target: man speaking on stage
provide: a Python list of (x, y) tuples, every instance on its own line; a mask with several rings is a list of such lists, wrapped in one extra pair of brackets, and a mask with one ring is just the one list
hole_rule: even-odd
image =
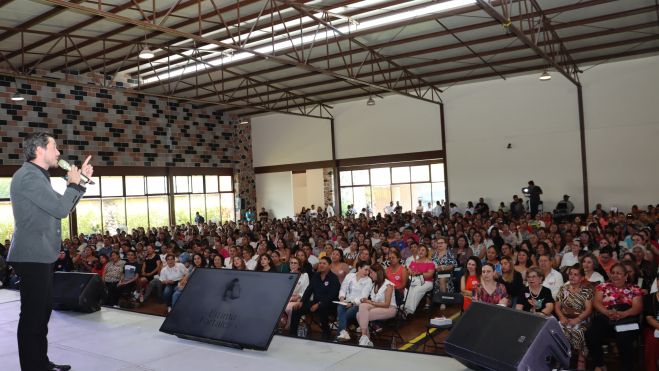
[(71, 366), (53, 364), (49, 359), (47, 353), (48, 343), (47, 339), (48, 325), (52, 309), (53, 265), (58, 257), (61, 246), (61, 220), (69, 215), (85, 192), (83, 179), (90, 180), (94, 169), (89, 163), (91, 156), (87, 157), (80, 169), (72, 165), (67, 173), (68, 185), (62, 196), (53, 190), (48, 169), (57, 167), (60, 153), (53, 137), (47, 133), (40, 132), (30, 134), (24, 139), (23, 146), (26, 161), (13, 175), (10, 188), (10, 196), (14, 218), (14, 232), (7, 260), (14, 268), (20, 279), (21, 310), (17, 333), (20, 363), (22, 371), (69, 370)]

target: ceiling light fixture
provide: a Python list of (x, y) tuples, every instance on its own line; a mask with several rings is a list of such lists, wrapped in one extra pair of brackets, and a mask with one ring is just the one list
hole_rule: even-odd
[(150, 59), (154, 58), (155, 54), (147, 47), (149, 46), (145, 46), (141, 51), (139, 54), (139, 58), (142, 59)]
[(239, 124), (244, 125), (248, 124), (248, 121), (246, 120), (241, 120), (239, 123)]
[(551, 75), (549, 74), (547, 70), (544, 70), (542, 74), (540, 75), (539, 80), (542, 81), (547, 81), (551, 79)]
[(23, 101), (25, 98), (19, 93), (15, 93), (11, 96), (11, 100), (14, 101)]
[(370, 96), (366, 103), (367, 106), (374, 106), (375, 104), (375, 100), (371, 97), (373, 96)]

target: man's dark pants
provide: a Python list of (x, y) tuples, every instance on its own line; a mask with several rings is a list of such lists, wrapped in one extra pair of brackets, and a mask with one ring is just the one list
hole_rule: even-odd
[(20, 279), (21, 309), (17, 333), (20, 363), (22, 371), (42, 371), (48, 369), (49, 360), (47, 355), (48, 345), (47, 337), (48, 331), (48, 324), (52, 310), (53, 282), (53, 264), (17, 262), (11, 263)]

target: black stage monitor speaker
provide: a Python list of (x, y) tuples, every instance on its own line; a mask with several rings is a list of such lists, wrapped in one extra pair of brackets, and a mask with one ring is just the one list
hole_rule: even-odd
[(521, 371), (531, 371), (552, 370), (558, 366), (569, 367), (571, 348), (556, 319), (495, 305), (473, 302), (451, 331), (445, 343), (446, 352), (466, 366), (474, 370)]
[(161, 326), (160, 331), (188, 339), (238, 348), (249, 348), (259, 350), (267, 350), (274, 334), (280, 317), (296, 285), (299, 275), (295, 273), (280, 273), (198, 268), (190, 277), (179, 299)]
[(107, 291), (104, 284), (98, 274), (92, 273), (64, 272), (55, 272), (53, 286), (53, 309), (58, 310), (71, 310), (90, 313), (100, 310), (101, 305), (105, 300), (107, 296)]

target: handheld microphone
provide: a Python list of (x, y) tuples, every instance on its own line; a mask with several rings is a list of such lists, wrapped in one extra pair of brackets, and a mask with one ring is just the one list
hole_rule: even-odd
[[(58, 166), (62, 169), (68, 171), (71, 169), (71, 165), (65, 160), (61, 158), (58, 162)], [(80, 174), (81, 179), (83, 183), (92, 185), (96, 184), (93, 181), (83, 174)]]

